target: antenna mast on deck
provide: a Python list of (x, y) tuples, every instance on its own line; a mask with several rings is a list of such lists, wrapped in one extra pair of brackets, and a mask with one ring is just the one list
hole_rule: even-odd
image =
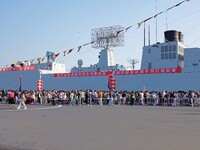
[(134, 59), (128, 58), (128, 61), (131, 65), (131, 67), (134, 71), (135, 67), (135, 63), (136, 64), (140, 61), (138, 59)]
[[(157, 0), (155, 0), (155, 11), (157, 15)], [(156, 44), (157, 42), (157, 16), (156, 18)]]

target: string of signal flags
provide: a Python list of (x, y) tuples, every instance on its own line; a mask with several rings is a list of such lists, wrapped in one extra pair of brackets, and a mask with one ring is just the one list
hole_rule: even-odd
[[(147, 18), (147, 19), (142, 20), (141, 22), (137, 23), (137, 28), (138, 30), (141, 26), (143, 24), (152, 19), (157, 17), (165, 12), (166, 12), (166, 13), (172, 9), (173, 9), (183, 4), (184, 3), (191, 1), (192, 0), (184, 0), (168, 8), (164, 11), (162, 11), (152, 16)], [(54, 56), (56, 59), (62, 52), (64, 57), (65, 55), (66, 57), (66, 53), (67, 55), (69, 54), (75, 50), (77, 49), (77, 52), (80, 52), (81, 48), (94, 43), (95, 42), (97, 41), (92, 41), (87, 43), (86, 43), (75, 48), (72, 48), (68, 50), (65, 50), (61, 52), (55, 53)], [(48, 56), (43, 56), (45, 57), (40, 57), (35, 59), (27, 60), (23, 61), (26, 62), (32, 62), (36, 60), (37, 60), (38, 64), (39, 64), (45, 60)], [(127, 32), (130, 28), (134, 27), (134, 25), (130, 25), (132, 26), (129, 26), (123, 29), (116, 32), (116, 36), (122, 32)], [(22, 62), (18, 61), (16, 62), (12, 63), (18, 65)]]

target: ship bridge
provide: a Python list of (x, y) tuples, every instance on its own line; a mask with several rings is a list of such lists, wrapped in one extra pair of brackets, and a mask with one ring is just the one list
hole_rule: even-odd
[(151, 45), (143, 47), (142, 61), (141, 65), (141, 69), (145, 69), (162, 68), (175, 68), (179, 67), (183, 68), (184, 64), (184, 50), (186, 46), (185, 46), (183, 41), (183, 37), (182, 33), (174, 30), (169, 30), (171, 31), (166, 31), (164, 34), (165, 39), (163, 43), (158, 43)]

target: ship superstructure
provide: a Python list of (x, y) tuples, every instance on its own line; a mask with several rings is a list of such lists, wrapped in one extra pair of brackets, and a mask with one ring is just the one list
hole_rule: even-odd
[[(66, 87), (70, 89), (89, 89), (104, 90), (108, 90), (107, 84), (108, 80), (108, 74), (112, 73), (115, 77), (117, 86), (116, 90), (120, 91), (125, 90), (131, 91), (144, 90), (144, 89), (154, 91), (154, 90), (159, 91), (165, 90), (169, 91), (178, 90), (200, 90), (200, 85), (199, 87), (200, 80), (199, 78), (200, 74), (199, 70), (200, 66), (200, 48), (188, 48), (184, 45), (183, 36), (181, 32), (173, 30), (165, 31), (164, 35), (165, 39), (163, 43), (158, 43), (146, 46), (143, 47), (142, 61), (140, 70), (130, 70), (124, 69), (124, 65), (120, 68), (116, 68), (117, 65), (111, 66), (106, 69), (102, 69), (106, 66), (102, 66), (101, 70), (96, 68), (99, 68), (98, 64), (87, 68), (79, 68), (80, 70), (78, 72), (78, 67), (69, 73), (64, 73), (54, 74), (55, 82), (60, 84), (62, 88)], [(68, 85), (71, 81), (72, 80), (75, 82), (69, 86)], [(104, 61), (105, 62), (109, 61), (105, 60), (109, 58), (108, 56)], [(76, 84), (77, 81), (80, 84)], [(106, 56), (102, 56), (103, 58)]]
[(126, 69), (125, 66), (121, 65), (115, 63), (114, 54), (114, 50), (108, 49), (102, 49), (98, 56), (99, 60), (97, 64), (92, 65), (88, 67), (82, 67), (83, 63), (83, 61), (82, 60), (78, 60), (78, 67), (74, 67), (71, 69), (71, 73), (86, 72), (103, 72), (113, 70), (124, 70)]
[(141, 69), (164, 68), (176, 68), (178, 67), (183, 68), (184, 66), (184, 52), (185, 46), (183, 41), (183, 37), (182, 33), (174, 30), (170, 30), (165, 32), (165, 41), (162, 43), (157, 43), (152, 45), (146, 46), (143, 49), (142, 61), (141, 65)]
[(1, 81), (0, 88), (5, 89), (19, 89), (19, 78), (22, 77), (22, 89), (33, 90), (37, 89), (37, 81), (42, 78), (43, 82), (43, 88), (46, 89), (69, 90), (84, 90), (88, 89), (99, 90), (108, 90), (108, 77), (111, 73), (116, 80), (116, 90), (119, 91), (123, 90), (134, 91), (148, 90), (153, 91), (164, 91), (162, 90), (173, 91), (182, 90), (186, 91), (191, 90), (200, 91), (200, 85), (199, 87), (200, 79), (200, 48), (188, 48), (184, 45), (182, 33), (174, 30), (165, 32), (165, 39), (163, 43), (158, 43), (146, 46), (143, 47), (143, 51), (140, 70), (128, 70), (122, 65), (116, 64), (114, 58), (114, 51), (108, 48), (103, 48), (99, 54), (99, 61), (95, 64), (88, 67), (82, 67), (83, 63), (83, 59), (78, 61), (78, 66), (72, 68), (70, 72), (65, 72), (65, 64), (56, 62), (55, 54), (51, 52), (46, 52), (47, 61), (45, 62), (33, 64), (30, 63), (19, 66), (13, 66), (6, 68), (2, 68), (0, 74), (0, 79)]

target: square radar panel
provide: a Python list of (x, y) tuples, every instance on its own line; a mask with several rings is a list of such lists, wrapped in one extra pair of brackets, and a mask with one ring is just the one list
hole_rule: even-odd
[(124, 27), (117, 25), (119, 26), (113, 26), (100, 28), (92, 29), (91, 34), (91, 40), (93, 41), (92, 46), (92, 48), (100, 49), (101, 48), (119, 47), (125, 46), (124, 45)]

